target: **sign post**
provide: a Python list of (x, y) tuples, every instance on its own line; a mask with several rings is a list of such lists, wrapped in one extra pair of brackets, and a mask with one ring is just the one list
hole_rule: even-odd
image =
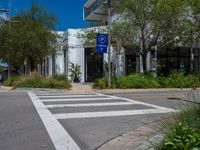
[(99, 53), (107, 53), (108, 45), (108, 34), (97, 34), (96, 37), (96, 52)]

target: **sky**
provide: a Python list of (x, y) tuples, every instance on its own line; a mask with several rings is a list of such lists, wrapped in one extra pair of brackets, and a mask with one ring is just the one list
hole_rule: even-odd
[[(59, 24), (56, 26), (56, 30), (61, 31), (63, 31), (69, 28), (80, 28), (88, 26), (89, 23), (85, 21), (83, 21), (83, 7), (84, 3), (88, 0), (37, 0), (38, 4), (45, 8), (46, 9), (51, 13), (55, 15), (58, 19), (59, 20)], [(11, 6), (11, 11), (13, 16), (19, 12), (21, 11), (25, 11), (29, 9), (32, 3), (32, 0), (0, 0), (0, 9), (3, 8), (9, 9), (9, 6)]]

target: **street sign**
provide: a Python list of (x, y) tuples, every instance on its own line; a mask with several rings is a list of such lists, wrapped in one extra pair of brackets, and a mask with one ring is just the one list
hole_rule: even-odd
[(96, 37), (96, 52), (99, 53), (107, 53), (108, 43), (108, 34), (97, 34)]

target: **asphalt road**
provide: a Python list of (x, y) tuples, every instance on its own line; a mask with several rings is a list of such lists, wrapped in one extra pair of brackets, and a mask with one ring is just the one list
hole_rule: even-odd
[(1, 91), (0, 96), (0, 149), (3, 150), (53, 150), (55, 149), (47, 132), (30, 99), (27, 94), (28, 93), (7, 93), (9, 92), (3, 93)]
[(144, 92), (120, 94), (113, 94), (111, 93), (107, 95), (96, 93), (80, 93), (48, 92), (33, 91), (31, 92), (0, 92), (0, 149), (7, 150), (41, 150), (45, 149), (49, 150), (53, 149), (64, 150), (68, 149), (71, 150), (92, 150), (96, 149), (108, 141), (127, 132), (169, 116), (173, 110), (185, 108), (188, 104), (185, 100), (198, 95), (199, 94), (193, 93), (188, 97), (189, 93), (178, 93), (177, 91), (169, 92)]

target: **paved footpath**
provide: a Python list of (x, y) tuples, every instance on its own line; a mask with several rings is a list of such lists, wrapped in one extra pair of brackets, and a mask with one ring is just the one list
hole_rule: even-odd
[[(145, 126), (158, 120), (162, 117), (176, 111), (173, 109), (156, 105), (121, 97), (108, 95), (97, 93), (72, 93), (48, 91), (38, 92), (27, 92), (32, 101), (50, 137), (52, 142), (57, 150), (95, 150), (93, 149), (110, 150), (113, 146), (109, 144), (113, 142), (116, 144), (117, 142), (111, 140), (119, 136), (129, 132), (133, 130), (137, 130), (138, 135), (145, 134), (143, 131), (150, 132), (150, 127), (147, 127), (148, 131), (139, 127)], [(119, 146), (118, 148), (123, 148)], [(108, 145), (105, 143), (109, 143)]]

